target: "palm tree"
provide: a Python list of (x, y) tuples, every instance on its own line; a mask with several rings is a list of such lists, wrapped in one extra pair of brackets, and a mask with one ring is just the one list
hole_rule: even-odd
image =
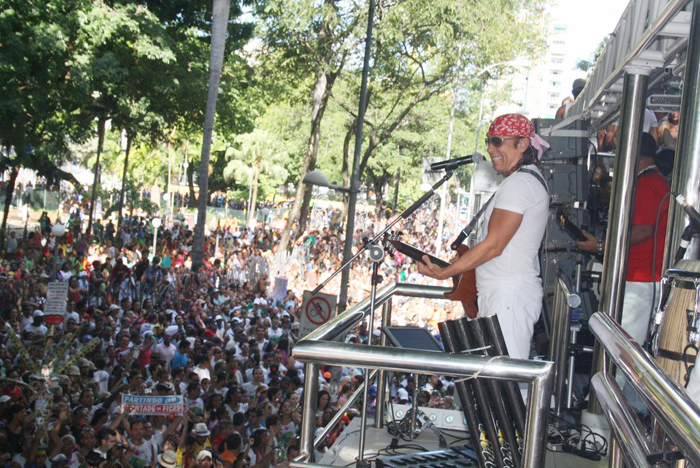
[(240, 143), (240, 149), (230, 148), (227, 152), (228, 157), (230, 153), (231, 158), (224, 170), (223, 174), (225, 179), (234, 179), (238, 181), (249, 181), (251, 195), (250, 199), (248, 217), (248, 226), (254, 226), (255, 220), (255, 211), (260, 175), (266, 176), (273, 180), (274, 185), (284, 182), (288, 176), (288, 172), (281, 164), (286, 157), (286, 152), (277, 152), (267, 131), (256, 129), (253, 132), (236, 137), (236, 142)]
[(222, 70), (230, 9), (230, 0), (213, 0), (209, 87), (206, 104), (202, 151), (199, 174), (199, 197), (197, 223), (195, 229), (192, 253), (193, 268), (199, 267), (203, 263), (204, 251), (204, 232), (208, 195), (208, 183), (211, 142), (215, 117), (216, 105), (221, 74)]

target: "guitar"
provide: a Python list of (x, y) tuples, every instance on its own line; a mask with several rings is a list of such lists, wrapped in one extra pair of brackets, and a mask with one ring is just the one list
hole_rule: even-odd
[[(476, 271), (472, 270), (465, 273), (458, 275), (452, 277), (453, 285), (453, 290), (444, 294), (445, 299), (461, 302), (465, 312), (469, 318), (476, 318), (478, 312), (477, 297), (477, 290), (475, 272)], [(431, 262), (442, 268), (449, 267), (450, 263), (443, 260), (418, 249), (397, 239), (393, 238), (388, 241), (393, 248), (416, 261), (423, 263), (423, 255), (427, 255)], [(460, 256), (464, 255), (469, 249), (466, 245), (461, 245), (456, 252)]]
[(563, 205), (557, 209), (557, 218), (559, 222), (560, 227), (565, 230), (568, 234), (576, 240), (581, 241), (586, 241), (587, 237), (583, 233), (581, 229), (568, 219), (568, 209)]

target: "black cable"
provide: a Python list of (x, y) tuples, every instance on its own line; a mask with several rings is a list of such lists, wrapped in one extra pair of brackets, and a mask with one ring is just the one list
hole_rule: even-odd
[(686, 374), (684, 377), (685, 382), (684, 384), (684, 388), (687, 388), (690, 381), (690, 374), (694, 369), (695, 365), (689, 367), (688, 358), (688, 350), (693, 348), (696, 352), (696, 360), (699, 351), (698, 347), (691, 344), (689, 344), (684, 347), (682, 355), (683, 359), (683, 363), (685, 368)]
[(654, 229), (653, 241), (652, 274), (652, 282), (653, 288), (652, 299), (650, 309), (650, 320), (654, 315), (654, 311), (656, 296), (656, 277), (655, 272), (656, 264), (657, 248), (658, 232), (661, 213), (662, 209), (665, 199), (671, 196), (673, 192), (668, 192), (662, 199), (657, 209), (657, 214)]

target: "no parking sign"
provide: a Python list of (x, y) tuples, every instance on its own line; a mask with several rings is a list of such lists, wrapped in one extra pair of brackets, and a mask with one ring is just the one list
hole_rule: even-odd
[(320, 293), (312, 296), (312, 291), (305, 291), (303, 297), (303, 302), (301, 312), (299, 331), (299, 337), (301, 338), (330, 320), (336, 308), (337, 296)]

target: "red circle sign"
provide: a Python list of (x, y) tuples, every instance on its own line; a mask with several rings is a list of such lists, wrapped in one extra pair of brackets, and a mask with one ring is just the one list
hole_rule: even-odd
[(317, 296), (318, 297), (313, 297), (308, 301), (305, 312), (308, 319), (313, 325), (322, 325), (329, 320), (331, 313), (331, 305), (329, 301), (323, 297)]

